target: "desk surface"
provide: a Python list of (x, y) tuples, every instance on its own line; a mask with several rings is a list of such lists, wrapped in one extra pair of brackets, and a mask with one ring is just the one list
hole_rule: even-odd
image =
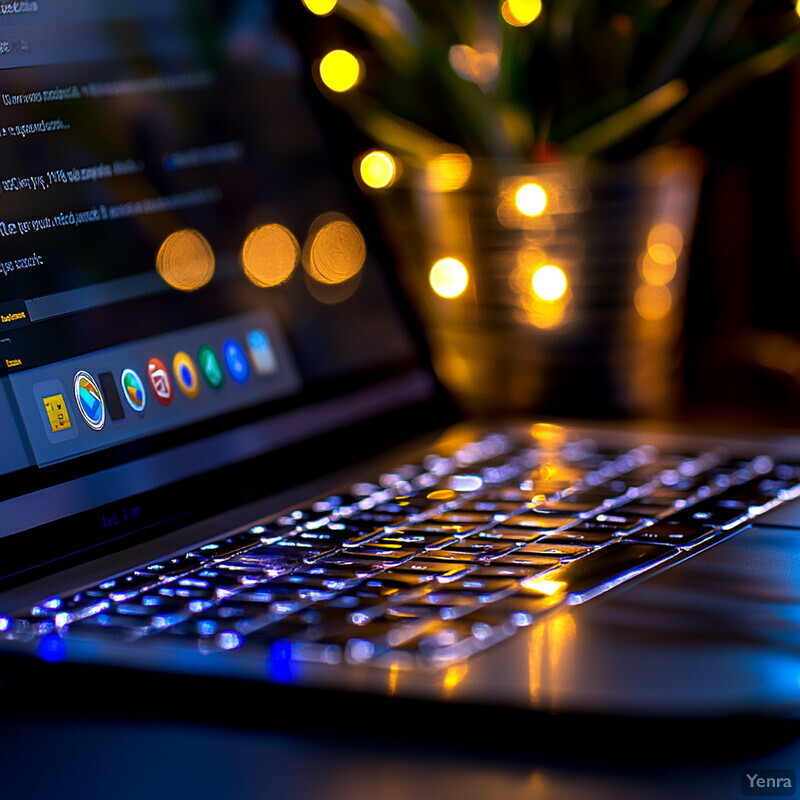
[[(697, 762), (702, 753), (687, 751), (680, 741), (668, 740), (660, 746), (673, 749), (674, 759), (630, 760), (622, 748), (617, 757), (568, 756), (566, 752), (544, 754), (519, 748), (505, 755), (497, 748), (474, 744), (400, 740), (371, 736), (318, 734), (158, 720), (63, 716), (59, 717), (2, 716), (0, 739), (1, 762), (6, 797), (112, 798), (118, 800), (148, 797), (235, 798), (272, 797), (386, 800), (433, 797), (574, 800), (602, 798), (726, 798), (740, 798), (742, 770), (795, 769), (800, 762), (800, 740), (770, 744), (763, 753), (753, 741), (753, 756)], [(613, 738), (616, 728), (610, 722), (607, 733)]]

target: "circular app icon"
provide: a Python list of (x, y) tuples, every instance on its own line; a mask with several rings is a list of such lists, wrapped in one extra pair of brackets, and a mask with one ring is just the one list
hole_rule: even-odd
[(174, 393), (170, 378), (166, 368), (162, 361), (157, 358), (151, 358), (147, 366), (148, 380), (158, 402), (162, 405), (167, 406), (171, 404), (174, 398)]
[(234, 339), (227, 339), (223, 346), (223, 352), (226, 365), (231, 376), (236, 383), (243, 384), (247, 382), (250, 376), (250, 368), (244, 351), (240, 344)]
[(199, 348), (198, 355), (198, 359), (199, 367), (206, 381), (211, 388), (217, 390), (221, 388), (224, 382), (224, 374), (220, 363), (216, 355), (211, 347), (207, 345), (203, 345)]
[(199, 392), (200, 386), (198, 372), (190, 356), (186, 353), (182, 351), (176, 354), (173, 359), (173, 372), (177, 383), (182, 392), (189, 398), (196, 398)]
[(101, 430), (105, 422), (105, 404), (99, 388), (93, 377), (85, 371), (79, 371), (74, 377), (74, 390), (77, 406), (88, 426), (95, 430)]
[(141, 412), (145, 409), (146, 403), (146, 398), (144, 385), (138, 374), (133, 370), (128, 368), (123, 371), (120, 379), (123, 395), (132, 409), (137, 412)]

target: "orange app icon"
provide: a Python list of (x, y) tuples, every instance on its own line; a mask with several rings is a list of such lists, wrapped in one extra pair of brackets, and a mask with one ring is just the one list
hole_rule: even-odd
[(183, 393), (190, 398), (196, 398), (199, 392), (200, 386), (198, 373), (193, 361), (187, 353), (181, 351), (176, 354), (173, 359), (173, 371), (176, 382)]
[(167, 406), (171, 404), (174, 398), (174, 393), (171, 381), (169, 375), (165, 366), (161, 360), (157, 358), (151, 358), (148, 363), (147, 368), (148, 381), (158, 402), (162, 405)]

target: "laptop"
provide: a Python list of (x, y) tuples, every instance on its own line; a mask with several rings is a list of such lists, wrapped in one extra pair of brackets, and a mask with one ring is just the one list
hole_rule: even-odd
[(70, 668), (196, 678), (377, 697), (549, 712), (668, 717), (793, 716), (800, 706), (796, 619), (800, 473), (800, 442), (791, 436), (729, 438), (547, 420), (465, 422), (435, 376), (419, 326), (372, 220), (334, 149), (335, 134), (313, 113), (305, 58), (283, 25), (287, 4), (75, 0), (58, 4), (31, 1), (3, 5), (0, 17), (0, 239), (0, 667), (6, 687), (24, 686), (34, 673), (56, 681)]

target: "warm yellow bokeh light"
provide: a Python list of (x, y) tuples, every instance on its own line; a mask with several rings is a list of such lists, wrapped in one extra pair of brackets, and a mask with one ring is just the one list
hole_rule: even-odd
[(303, 0), (303, 5), (313, 14), (315, 14), (320, 17), (326, 17), (336, 6), (337, 0)]
[(670, 264), (676, 262), (676, 255), (672, 248), (668, 244), (662, 243), (656, 243), (649, 246), (647, 252), (651, 259), (661, 264)]
[(298, 241), (290, 231), (282, 225), (273, 223), (261, 226), (252, 231), (246, 239), (241, 252), (242, 265), (247, 278), (255, 285), (263, 288), (277, 286), (289, 279), (298, 261), (300, 250)]
[(798, 0), (798, 1), (795, 7), (795, 10), (798, 16), (800, 16), (800, 0)]
[(553, 302), (563, 297), (567, 289), (567, 279), (565, 273), (559, 267), (552, 265), (546, 265), (537, 269), (532, 276), (532, 289), (536, 296), (542, 300)]
[(648, 235), (647, 244), (648, 248), (658, 245), (667, 245), (672, 251), (676, 258), (681, 254), (683, 247), (683, 236), (680, 229), (672, 223), (664, 222), (653, 226)]
[(345, 50), (339, 49), (330, 52), (322, 58), (319, 67), (320, 78), (326, 87), (337, 93), (346, 92), (357, 84), (361, 76), (361, 69), (358, 59), (351, 53)]
[(535, 183), (528, 183), (519, 188), (515, 196), (515, 203), (520, 212), (527, 216), (533, 217), (541, 215), (545, 210), (547, 203), (547, 195), (544, 189), (539, 185)]
[(388, 152), (375, 150), (368, 153), (362, 157), (359, 167), (359, 173), (364, 184), (373, 189), (387, 188), (393, 184), (397, 175), (397, 166), (394, 158)]
[(670, 282), (674, 278), (677, 271), (677, 263), (675, 259), (664, 263), (653, 258), (649, 252), (645, 253), (640, 263), (640, 273), (643, 279), (649, 284), (659, 286), (665, 285)]
[(325, 16), (331, 13), (337, 4), (337, 0), (301, 0), (306, 8), (313, 13), (319, 16)]
[(500, 52), (492, 42), (485, 42), (481, 48), (475, 48), (465, 44), (457, 44), (450, 47), (449, 54), (449, 62), (454, 71), (462, 78), (482, 86), (490, 84), (498, 77), (500, 65)]
[(472, 161), (466, 153), (452, 152), (439, 154), (427, 162), (425, 168), (425, 179), (427, 188), (436, 192), (449, 192), (458, 190), (465, 186), (470, 177), (472, 169)]
[(542, 4), (541, 0), (506, 0), (502, 3), (501, 12), (504, 20), (509, 24), (516, 27), (523, 27), (528, 25), (538, 18), (542, 10)]
[(469, 281), (468, 271), (464, 264), (454, 258), (445, 258), (436, 262), (431, 269), (429, 279), (433, 290), (441, 297), (450, 299), (460, 296), (465, 290)]
[(366, 245), (362, 234), (355, 224), (342, 214), (324, 215), (313, 224), (303, 256), (304, 267), (311, 278), (323, 284), (340, 284), (354, 277), (362, 268), (366, 258)]
[(654, 321), (662, 319), (670, 313), (672, 306), (672, 296), (667, 286), (642, 285), (635, 291), (634, 301), (636, 310), (643, 319), (650, 321)]
[(203, 235), (194, 229), (182, 229), (169, 235), (162, 244), (156, 256), (156, 270), (165, 282), (173, 288), (183, 291), (194, 291), (206, 285), (213, 277), (215, 266), (215, 259), (213, 251), (209, 243)]

